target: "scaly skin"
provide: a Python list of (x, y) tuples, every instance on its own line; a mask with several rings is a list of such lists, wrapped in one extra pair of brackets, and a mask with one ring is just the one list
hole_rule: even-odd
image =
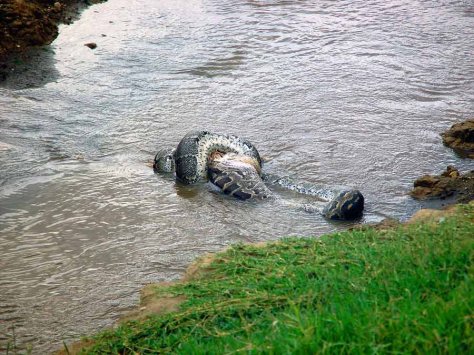
[[(278, 199), (267, 187), (262, 179), (258, 170), (259, 166), (256, 162), (247, 156), (236, 155), (232, 153), (226, 154), (216, 154), (212, 155), (208, 165), (210, 181), (221, 189), (224, 193), (242, 200), (271, 198)], [(307, 184), (299, 184), (289, 179), (280, 179), (273, 180), (280, 186), (294, 191), (303, 194), (315, 196), (329, 202), (322, 208), (317, 204), (308, 204), (303, 206), (306, 212), (319, 212), (326, 218), (333, 220), (347, 220), (354, 219), (360, 216), (364, 207), (364, 198), (360, 191), (352, 189), (330, 189)]]
[(177, 179), (186, 184), (192, 184), (209, 178), (212, 183), (221, 188), (224, 193), (243, 200), (254, 198), (258, 199), (275, 198), (274, 194), (269, 190), (264, 181), (300, 193), (318, 197), (325, 202), (324, 208), (314, 205), (305, 205), (304, 209), (309, 212), (319, 212), (326, 218), (334, 220), (344, 220), (355, 219), (362, 214), (364, 207), (364, 198), (360, 191), (354, 189), (318, 187), (314, 185), (295, 183), (290, 179), (264, 175), (263, 180), (261, 174), (261, 161), (258, 151), (251, 143), (238, 137), (231, 135), (216, 134), (205, 131), (195, 131), (187, 134), (181, 141), (176, 150), (169, 149), (160, 151), (155, 158), (154, 169), (158, 172), (173, 172), (173, 161)]
[(272, 196), (273, 194), (264, 183), (260, 176), (260, 166), (256, 160), (248, 156), (238, 155), (230, 152), (226, 154), (212, 154), (208, 164), (209, 178), (212, 183), (220, 188), (224, 193), (242, 200), (253, 199), (264, 199)]
[(182, 182), (186, 184), (191, 184), (207, 179), (208, 175), (207, 166), (209, 155), (216, 151), (224, 153), (234, 153), (242, 155), (246, 155), (255, 158), (261, 166), (261, 159), (259, 154), (255, 147), (249, 142), (236, 136), (230, 135), (216, 134), (205, 131), (194, 131), (187, 134), (180, 142), (175, 152), (176, 166), (176, 177)]
[(364, 209), (365, 198), (359, 190), (342, 187), (336, 188), (331, 188), (324, 186), (317, 186), (313, 184), (303, 183), (299, 183), (288, 177), (281, 177), (264, 174), (263, 179), (267, 183), (280, 186), (284, 188), (298, 193), (317, 197), (328, 202), (322, 210), (311, 205), (305, 205), (305, 211), (310, 212), (318, 211), (325, 217), (334, 220), (349, 220), (357, 218), (361, 215)]

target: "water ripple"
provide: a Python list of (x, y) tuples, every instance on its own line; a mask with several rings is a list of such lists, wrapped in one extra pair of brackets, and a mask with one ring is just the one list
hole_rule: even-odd
[[(0, 339), (0, 351), (4, 350), (15, 332), (20, 348), (32, 343), (35, 354), (50, 351), (66, 341), (111, 325), (121, 312), (138, 302), (138, 291), (144, 283), (177, 279), (194, 257), (220, 249), (232, 243), (272, 240), (289, 235), (311, 236), (346, 228), (348, 224), (335, 224), (276, 201), (242, 203), (215, 192), (209, 185), (185, 186), (176, 184), (172, 176), (156, 176), (147, 164), (159, 148), (175, 146), (187, 131), (204, 129), (243, 136), (255, 144), (266, 161), (264, 170), (318, 184), (357, 186), (366, 196), (367, 207), (363, 222), (377, 221), (386, 216), (404, 219), (422, 206), (407, 195), (415, 178), (426, 173), (439, 173), (448, 163), (470, 171), (473, 163), (460, 159), (442, 145), (439, 133), (456, 121), (471, 117), (474, 110), (474, 20), (472, 5), (465, 1), (422, 0), (371, 1), (203, 0), (116, 0), (92, 7), (74, 25), (61, 27), (61, 33), (49, 51), (39, 51), (24, 63), (21, 75), (8, 80), (0, 90)], [(276, 192), (296, 206), (302, 198), (281, 190)], [(99, 45), (94, 52), (82, 44), (92, 40)]]

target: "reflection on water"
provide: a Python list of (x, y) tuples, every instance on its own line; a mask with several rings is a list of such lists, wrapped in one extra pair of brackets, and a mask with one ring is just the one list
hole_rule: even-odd
[[(60, 75), (55, 66), (56, 63), (54, 50), (48, 46), (45, 47), (33, 48), (24, 53), (20, 53), (11, 59), (11, 63), (15, 63), (10, 68), (6, 70), (5, 77), (0, 80), (0, 85), (11, 90), (19, 90), (31, 88), (39, 88), (50, 82), (53, 82), (59, 79)], [(35, 100), (37, 99), (31, 96), (30, 100)]]
[[(362, 223), (377, 221), (386, 216), (405, 219), (422, 206), (406, 196), (415, 178), (426, 173), (439, 173), (450, 163), (464, 170), (474, 169), (473, 162), (461, 159), (442, 145), (439, 133), (456, 121), (471, 117), (474, 111), (474, 20), (471, 3), (463, 1), (312, 1), (116, 0), (89, 8), (74, 25), (62, 27), (60, 36), (47, 51), (40, 50), (37, 58), (26, 62), (19, 76), (11, 76), (0, 91), (0, 348), (12, 341), (14, 325), (17, 346), (32, 345), (36, 354), (59, 347), (63, 340), (75, 339), (112, 324), (123, 310), (138, 302), (138, 291), (144, 283), (176, 279), (195, 257), (233, 243), (273, 240), (290, 235), (314, 236), (348, 227), (275, 201), (244, 203), (215, 192), (208, 184), (181, 186), (169, 176), (156, 176), (147, 164), (157, 149), (176, 145), (187, 131), (203, 129), (240, 135), (254, 143), (267, 162), (263, 170), (312, 183), (350, 185), (363, 191), (368, 205)], [(303, 201), (289, 192), (279, 191), (283, 199)], [(83, 45), (88, 41), (99, 44), (93, 52)]]

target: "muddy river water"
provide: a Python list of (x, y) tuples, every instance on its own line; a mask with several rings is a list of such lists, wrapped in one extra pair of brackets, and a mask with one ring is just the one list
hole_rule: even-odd
[[(145, 283), (177, 279), (194, 258), (233, 243), (275, 240), (292, 235), (311, 237), (346, 228), (351, 224), (333, 222), (277, 202), (243, 203), (213, 192), (206, 184), (190, 187), (178, 186), (171, 177), (155, 175), (146, 163), (160, 147), (175, 146), (188, 130), (204, 130), (241, 135), (251, 141), (268, 161), (263, 170), (313, 183), (347, 185), (361, 189), (367, 201), (362, 223), (375, 222), (387, 217), (406, 219), (423, 205), (407, 196), (414, 179), (425, 173), (439, 173), (450, 163), (464, 171), (474, 169), (473, 163), (457, 157), (441, 144), (440, 133), (453, 123), (474, 116), (474, 1), (437, 0), (309, 1), (261, 0), (111, 0), (83, 11), (81, 18), (70, 26), (61, 26), (59, 37), (51, 46), (38, 50), (19, 63), (14, 73), (0, 86), (0, 354), (8, 346), (32, 346), (34, 354), (50, 351), (69, 341), (111, 325), (123, 311), (138, 302), (138, 291)], [(88, 42), (98, 43), (94, 51), (83, 45)], [(284, 198), (295, 199), (299, 197), (282, 192)]]

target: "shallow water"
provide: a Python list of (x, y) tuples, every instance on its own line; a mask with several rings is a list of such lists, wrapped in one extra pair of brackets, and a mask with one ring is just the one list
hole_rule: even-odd
[[(62, 27), (58, 39), (49, 47), (32, 52), (0, 88), (0, 353), (7, 343), (33, 347), (33, 354), (57, 349), (63, 343), (111, 325), (122, 311), (137, 303), (139, 289), (148, 282), (177, 279), (194, 258), (233, 243), (273, 240), (290, 235), (315, 236), (350, 226), (346, 223), (335, 223), (276, 202), (242, 203), (213, 192), (206, 184), (190, 187), (177, 186), (171, 177), (155, 175), (146, 163), (160, 147), (175, 146), (187, 131), (204, 129), (247, 137), (268, 161), (264, 170), (318, 184), (354, 186), (364, 193), (368, 205), (362, 223), (378, 221), (387, 216), (405, 220), (423, 205), (407, 196), (414, 179), (425, 173), (439, 173), (450, 163), (464, 171), (474, 169), (473, 161), (462, 160), (441, 144), (440, 133), (453, 123), (474, 116), (474, 3), (470, 1), (331, 1), (113, 0), (87, 9), (73, 25)], [(94, 51), (83, 45), (88, 41), (99, 44)]]

